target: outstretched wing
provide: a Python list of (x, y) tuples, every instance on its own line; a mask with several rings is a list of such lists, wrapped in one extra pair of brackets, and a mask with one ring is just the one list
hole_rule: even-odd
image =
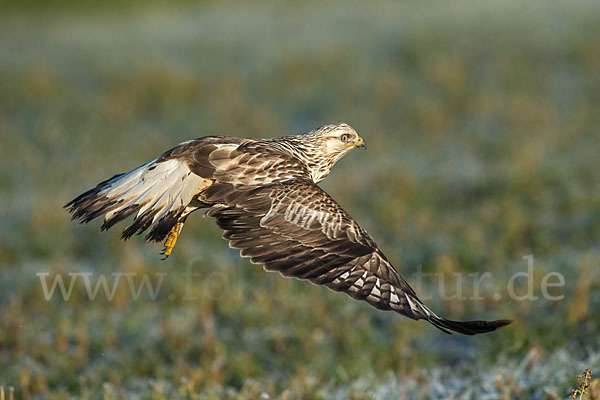
[(438, 316), (419, 300), (414, 291), (392, 266), (368, 233), (355, 222), (331, 197), (312, 182), (307, 180), (295, 180), (259, 187), (236, 186), (232, 184), (215, 184), (202, 193), (202, 201), (213, 205), (206, 215), (216, 218), (218, 226), (224, 230), (224, 237), (230, 241), (230, 246), (239, 249), (242, 257), (249, 257), (253, 263), (262, 264), (267, 271), (279, 271), (282, 275), (308, 280), (315, 284), (324, 285), (333, 290), (344, 292), (354, 298), (366, 301), (379, 310), (392, 310), (413, 319), (425, 319), (446, 333), (450, 330), (469, 335), (492, 331), (511, 322), (506, 320), (461, 322), (447, 320)]
[(86, 223), (104, 214), (104, 223), (100, 229), (105, 230), (133, 215), (133, 223), (122, 232), (122, 238), (127, 239), (136, 233), (140, 234), (147, 231), (146, 239), (152, 241), (163, 241), (166, 237), (164, 255), (169, 256), (188, 215), (199, 208), (207, 205), (196, 201), (199, 193), (214, 182), (241, 185), (266, 185), (274, 182), (310, 176), (300, 160), (258, 141), (224, 136), (209, 136), (181, 143), (155, 159), (128, 172), (116, 175), (70, 201), (65, 207), (72, 213), (72, 218)]

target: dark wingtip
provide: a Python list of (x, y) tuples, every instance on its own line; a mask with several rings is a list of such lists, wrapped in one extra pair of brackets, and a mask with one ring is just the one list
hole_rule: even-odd
[(78, 196), (67, 203), (62, 207), (66, 209), (70, 208), (72, 209), (68, 211), (71, 212), (75, 207), (76, 203), (80, 201), (84, 195), (89, 194), (90, 192), (90, 190), (89, 190), (84, 193)]
[(491, 332), (508, 325), (514, 321), (510, 320), (505, 319), (492, 321), (456, 321), (439, 318), (433, 318), (428, 320), (435, 326), (446, 333), (451, 334), (451, 331), (468, 335), (474, 335), (484, 333)]

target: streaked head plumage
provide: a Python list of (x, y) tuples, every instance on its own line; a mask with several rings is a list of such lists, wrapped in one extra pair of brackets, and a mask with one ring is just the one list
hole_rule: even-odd
[(322, 126), (300, 136), (306, 148), (304, 152), (306, 161), (313, 176), (313, 180), (317, 182), (325, 178), (334, 164), (346, 154), (355, 148), (360, 147), (365, 148), (366, 144), (363, 140), (351, 126), (345, 123), (336, 123)]
[(342, 153), (342, 155), (357, 147), (367, 147), (363, 140), (351, 126), (345, 123), (339, 123), (335, 124), (324, 125), (309, 132), (303, 135), (309, 137), (318, 142), (322, 146), (321, 150), (328, 154), (333, 153)]

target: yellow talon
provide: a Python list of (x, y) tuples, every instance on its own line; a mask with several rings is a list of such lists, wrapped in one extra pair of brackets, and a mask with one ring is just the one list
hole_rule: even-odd
[(170, 255), (174, 247), (177, 240), (182, 227), (183, 227), (183, 224), (179, 223), (178, 223), (172, 227), (165, 241), (164, 245), (165, 247), (162, 253), (165, 257), (166, 258)]

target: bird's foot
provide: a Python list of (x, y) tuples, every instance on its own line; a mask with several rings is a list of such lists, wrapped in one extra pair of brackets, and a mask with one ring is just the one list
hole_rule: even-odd
[(168, 258), (172, 251), (174, 247), (180, 233), (183, 224), (177, 222), (171, 229), (168, 234), (164, 244), (164, 248), (161, 254), (165, 257), (163, 259)]

